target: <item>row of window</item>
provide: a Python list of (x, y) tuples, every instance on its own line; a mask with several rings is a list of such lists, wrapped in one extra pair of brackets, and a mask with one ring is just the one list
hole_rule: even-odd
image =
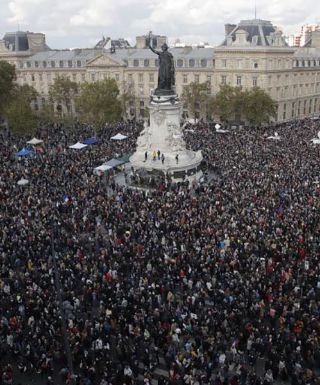
[(320, 66), (320, 60), (296, 60), (295, 63), (295, 67), (315, 67)]
[[(245, 68), (250, 68), (249, 59), (230, 60), (227, 63), (227, 59), (222, 59), (221, 62), (221, 67), (224, 68), (230, 67), (230, 62), (232, 67), (235, 63), (238, 69)], [(315, 67), (320, 66), (320, 60), (316, 59), (318, 60), (295, 60), (293, 64), (293, 67)], [(277, 68), (285, 68), (281, 65), (285, 63), (279, 59), (277, 62), (269, 61), (269, 69), (274, 68), (274, 64), (277, 64)], [(259, 65), (257, 61), (252, 63), (252, 68), (254, 69), (258, 69)], [(290, 68), (290, 65), (291, 61), (287, 60), (286, 65), (287, 63), (287, 68)]]
[[(236, 76), (236, 84), (237, 86), (241, 86), (242, 84), (242, 77), (240, 76)], [(226, 75), (222, 75), (221, 78), (221, 85), (226, 85), (227, 83), (227, 77)], [(258, 81), (257, 77), (253, 77), (252, 80), (252, 86), (258, 86)]]
[[(243, 68), (244, 60), (240, 59), (236, 61), (237, 64), (237, 68)], [(227, 68), (227, 59), (222, 59), (221, 62), (221, 67), (223, 68)], [(258, 62), (253, 62), (252, 64), (252, 68), (257, 69), (259, 68)], [(249, 67), (249, 63), (247, 58), (244, 65), (248, 68)], [(229, 60), (229, 63), (232, 62), (234, 63), (235, 61), (233, 60)]]
[[(188, 74), (183, 74), (183, 83), (189, 83), (187, 82), (192, 81), (198, 83), (200, 82), (200, 75), (196, 74), (193, 75), (193, 79), (191, 80), (190, 79), (190, 75)], [(142, 73), (140, 74), (138, 74), (138, 79), (139, 83), (143, 83), (144, 81), (144, 74)], [(154, 73), (149, 73), (149, 82), (153, 83), (155, 80), (155, 78)], [(133, 82), (133, 74), (128, 74), (128, 80), (129, 82)], [(211, 75), (207, 75), (206, 80), (209, 83), (211, 83)]]
[[(192, 67), (190, 68), (196, 67), (196, 60), (192, 58), (188, 60), (181, 59), (177, 59), (175, 63), (176, 67), (180, 68), (185, 67)], [(206, 59), (202, 59), (198, 62), (198, 66), (204, 68), (208, 67), (208, 60)], [(140, 60), (138, 59), (134, 59), (133, 62), (133, 66), (136, 67), (140, 67)], [(143, 66), (145, 67), (149, 67), (150, 65), (150, 60), (148, 59), (144, 59), (143, 62)], [(159, 60), (155, 59), (154, 63), (157, 68), (159, 65)], [(213, 62), (213, 67), (214, 65), (214, 60)]]
[[(87, 61), (83, 62), (80, 60), (75, 61), (71, 60), (66, 61), (62, 60), (56, 61), (52, 60), (50, 61), (33, 61), (35, 62), (28, 61), (24, 62), (20, 62), (20, 68), (67, 68), (82, 67)], [(177, 68), (188, 67), (192, 68), (197, 67), (205, 68), (208, 67), (208, 59), (201, 59), (197, 66), (196, 60), (191, 58), (190, 60), (177, 59), (175, 64)], [(143, 66), (147, 67), (151, 66), (151, 61), (148, 59), (143, 59)], [(140, 67), (140, 59), (133, 59), (133, 67)], [(159, 66), (159, 60), (155, 58), (154, 62), (154, 66), (157, 67)]]
[[(285, 120), (290, 117), (293, 118), (303, 116), (314, 114), (320, 112), (320, 105), (317, 98), (313, 99), (307, 100), (302, 101), (294, 102), (291, 103), (291, 117), (287, 109), (287, 105), (285, 102), (283, 105), (282, 119)], [(290, 110), (290, 106), (289, 104), (289, 108)]]
[[(27, 61), (24, 63), (20, 61), (20, 68), (59, 68), (66, 68), (81, 67), (87, 62), (79, 60), (75, 61), (71, 60), (66, 61), (62, 60), (57, 61), (51, 60), (53, 61), (33, 61), (35, 62)], [(320, 59), (316, 60), (295, 60), (294, 67), (315, 67), (320, 66)], [(180, 59), (176, 59), (176, 67), (180, 68), (185, 67), (192, 68), (196, 67), (196, 60), (192, 58), (188, 60)], [(206, 68), (208, 67), (208, 59), (201, 59), (198, 63), (197, 67)], [(151, 64), (151, 61), (148, 59), (143, 59), (143, 66), (148, 68)], [(133, 67), (140, 67), (140, 59), (133, 59)], [(222, 59), (221, 64), (222, 68), (227, 68), (227, 59)], [(252, 62), (252, 68), (256, 69), (260, 68), (258, 62)], [(238, 60), (237, 63), (238, 63), (237, 68), (243, 68), (243, 60)], [(154, 64), (157, 68), (159, 65), (159, 60), (155, 58)], [(278, 66), (279, 68), (282, 62), (279, 59)], [(246, 63), (246, 67), (248, 67), (249, 63)], [(214, 66), (214, 59), (212, 65)]]
[(62, 60), (58, 61), (51, 60), (53, 61), (33, 61), (35, 62), (28, 61), (24, 62), (20, 62), (20, 68), (49, 68), (65, 68), (82, 67), (84, 63), (80, 60), (75, 61), (71, 60), (66, 61)]

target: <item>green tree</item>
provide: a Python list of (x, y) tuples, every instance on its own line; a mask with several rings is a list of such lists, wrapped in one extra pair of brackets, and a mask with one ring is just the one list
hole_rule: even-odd
[(28, 103), (32, 103), (35, 102), (39, 94), (38, 93), (35, 89), (35, 88), (29, 85), (26, 84), (21, 86), (17, 85), (15, 86), (13, 92), (13, 96), (16, 97), (20, 95), (22, 95)]
[(135, 104), (135, 97), (134, 88), (132, 84), (126, 84), (125, 87), (124, 91), (121, 93), (120, 98), (121, 107), (123, 116), (125, 119), (129, 117), (131, 117), (130, 114), (130, 107)]
[(247, 121), (251, 124), (256, 126), (260, 126), (264, 123), (268, 123), (271, 117), (275, 117), (277, 110), (277, 104), (265, 91), (258, 87), (255, 87), (250, 90), (246, 91), (244, 97), (244, 106), (243, 113)]
[(13, 90), (11, 100), (7, 104), (4, 109), (4, 114), (8, 121), (10, 129), (13, 133), (20, 136), (32, 134), (34, 133), (36, 126), (36, 116), (34, 112), (31, 107), (31, 103), (35, 101), (37, 97), (37, 91), (32, 87), (27, 85), (21, 86), (16, 85)]
[(4, 107), (10, 100), (12, 96), (12, 92), (14, 88), (14, 81), (16, 78), (15, 67), (7, 62), (5, 61), (0, 61), (0, 113), (2, 112)]
[(56, 105), (57, 111), (63, 116), (65, 115), (69, 117), (73, 115), (73, 111), (72, 106), (74, 100), (78, 92), (79, 87), (77, 83), (70, 80), (70, 79), (63, 76), (59, 76), (54, 79), (54, 83), (50, 86), (49, 93), (49, 98), (51, 102)]
[(116, 81), (113, 79), (105, 79), (105, 80), (92, 83), (84, 83), (81, 87), (80, 95), (77, 97), (76, 102), (77, 110), (79, 114), (80, 121), (87, 123), (92, 124), (97, 128), (102, 126), (107, 122), (118, 121), (121, 117), (122, 110), (121, 107), (121, 102), (118, 97), (119, 95), (119, 90)]
[(35, 130), (35, 126), (36, 122), (35, 115), (26, 99), (21, 96), (19, 96), (12, 101), (5, 109), (5, 113), (8, 120), (10, 129), (14, 134), (22, 136), (28, 134), (32, 134)]
[(216, 95), (214, 99), (214, 110), (215, 114), (219, 117), (221, 121), (227, 122), (231, 120), (237, 120), (237, 121), (241, 120), (244, 103), (244, 92), (242, 91), (242, 87), (233, 87), (229, 85), (220, 86), (219, 92)]
[(184, 87), (182, 95), (182, 99), (187, 109), (192, 115), (195, 119), (206, 114), (207, 105), (209, 97), (208, 96), (208, 83), (202, 83), (192, 82)]
[(56, 120), (54, 114), (54, 108), (53, 104), (48, 101), (45, 102), (45, 103), (41, 105), (41, 107), (36, 113), (37, 117), (39, 122), (44, 123), (54, 123)]

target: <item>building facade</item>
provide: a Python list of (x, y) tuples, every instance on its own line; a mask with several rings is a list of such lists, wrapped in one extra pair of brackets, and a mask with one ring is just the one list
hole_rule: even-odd
[(265, 90), (278, 104), (277, 121), (284, 121), (319, 114), (320, 108), (320, 51), (319, 32), (314, 31), (309, 41), (310, 47), (295, 48), (288, 46), (281, 32), (275, 29), (269, 21), (259, 20), (245, 20), (234, 26), (227, 25), (226, 38), (220, 46), (215, 48), (215, 74), (214, 78), (217, 83), (235, 86), (241, 86), (245, 89), (257, 86)]
[[(184, 87), (192, 82), (208, 83), (208, 93), (215, 95), (223, 84), (242, 87), (247, 89), (257, 86), (265, 90), (278, 104), (277, 121), (284, 121), (320, 114), (320, 31), (312, 31), (309, 41), (304, 47), (298, 48), (288, 46), (282, 34), (269, 21), (259, 20), (243, 20), (238, 25), (226, 24), (225, 40), (216, 48), (192, 47), (171, 48), (170, 50), (174, 57), (176, 76), (176, 91), (181, 97)], [(35, 50), (30, 42), (26, 51), (15, 51), (16, 46), (11, 46), (13, 38), (0, 41), (0, 59), (7, 60), (16, 65), (18, 84), (28, 84), (34, 87), (40, 95), (39, 104), (44, 101), (55, 78), (59, 76), (64, 76), (80, 84), (84, 82), (93, 82), (109, 78), (115, 79), (122, 94), (128, 95), (130, 100), (127, 113), (140, 118), (145, 116), (147, 106), (152, 90), (157, 87), (158, 57), (146, 47), (146, 36), (139, 36), (135, 48), (114, 46), (106, 48), (105, 44), (98, 44), (95, 48), (66, 50), (52, 50), (47, 47), (43, 38), (41, 48)], [(158, 36), (153, 43), (157, 49), (167, 40), (164, 36)]]

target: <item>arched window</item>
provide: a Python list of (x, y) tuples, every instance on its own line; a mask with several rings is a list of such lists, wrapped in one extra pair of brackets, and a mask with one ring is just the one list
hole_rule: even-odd
[(189, 59), (189, 67), (194, 67), (195, 65), (195, 60), (193, 59)]
[(205, 68), (206, 66), (207, 68), (207, 59), (201, 59), (201, 67)]
[(181, 67), (179, 68), (183, 67), (183, 59), (178, 59), (177, 62), (177, 67)]
[(135, 67), (139, 67), (139, 60), (138, 59), (134, 59), (133, 62), (133, 66)]

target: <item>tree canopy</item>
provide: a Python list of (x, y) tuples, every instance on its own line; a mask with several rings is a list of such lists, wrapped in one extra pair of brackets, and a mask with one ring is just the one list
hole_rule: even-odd
[(6, 105), (4, 109), (4, 114), (8, 121), (10, 129), (14, 134), (19, 135), (27, 135), (31, 134), (35, 131), (36, 125), (36, 116), (34, 112), (31, 107), (31, 103), (36, 100), (38, 94), (34, 88), (30, 86), (26, 85), (21, 86), (15, 85), (12, 91), (12, 96), (10, 100)]
[(16, 77), (15, 68), (14, 66), (5, 61), (0, 61), (0, 114), (6, 104), (8, 103), (12, 96), (12, 91), (14, 87), (14, 81)]
[(113, 79), (105, 79), (105, 80), (92, 83), (84, 83), (81, 87), (80, 93), (76, 100), (76, 107), (81, 122), (92, 124), (96, 127), (101, 127), (107, 122), (111, 122), (118, 121), (121, 117), (121, 102), (118, 97), (119, 95), (119, 90), (116, 81)]
[(255, 87), (245, 93), (244, 102), (244, 109), (243, 113), (247, 121), (251, 124), (256, 126), (260, 126), (264, 123), (268, 123), (271, 117), (275, 117), (277, 110), (277, 103), (263, 90), (257, 87)]
[(269, 122), (270, 118), (276, 115), (277, 104), (266, 92), (258, 87), (255, 87), (249, 90), (243, 90), (242, 87), (233, 87), (229, 85), (222, 85), (219, 90), (214, 99), (214, 109), (215, 115), (219, 117), (221, 121), (227, 122), (232, 121), (238, 121), (245, 120), (250, 124), (258, 126), (265, 122)]
[(35, 115), (31, 107), (31, 103), (35, 101), (38, 95), (35, 89), (28, 85), (21, 86), (15, 83), (16, 75), (14, 66), (5, 61), (0, 61), (0, 114), (7, 119), (10, 128), (13, 133), (20, 135), (29, 134), (35, 129), (36, 122)]
[(63, 76), (59, 76), (54, 79), (54, 83), (50, 86), (49, 93), (49, 97), (50, 101), (58, 106), (60, 111), (66, 111), (67, 114), (72, 114), (72, 104), (74, 99), (78, 92), (79, 88), (77, 83), (72, 81), (68, 78)]
[(207, 83), (203, 83), (191, 82), (190, 84), (185, 86), (182, 95), (182, 99), (185, 105), (188, 110), (193, 116), (195, 118), (199, 117), (199, 115), (203, 114), (206, 109), (209, 98), (207, 93), (208, 89)]
[(242, 87), (233, 87), (229, 85), (223, 85), (218, 92), (215, 97), (214, 107), (214, 111), (217, 116), (219, 116), (220, 120), (227, 122), (235, 118), (236, 115), (241, 115), (241, 111), (243, 103), (243, 96)]

